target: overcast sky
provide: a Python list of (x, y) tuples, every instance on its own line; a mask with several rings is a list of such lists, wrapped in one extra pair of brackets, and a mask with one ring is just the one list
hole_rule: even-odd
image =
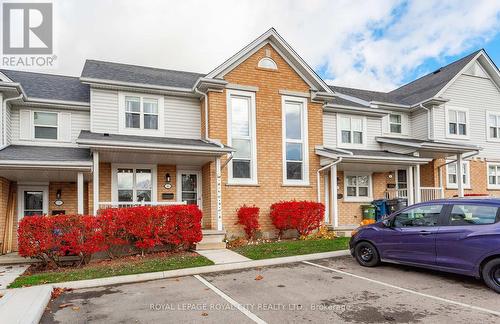
[(478, 48), (485, 47), (496, 62), (500, 64), (500, 0), (453, 1), (441, 0), (399, 1), (388, 0), (372, 1), (337, 1), (319, 0), (285, 1), (234, 0), (230, 1), (207, 0), (203, 1), (179, 0), (175, 1), (157, 0), (56, 0), (54, 6), (55, 38), (58, 57), (58, 69), (50, 71), (59, 74), (79, 75), (85, 59), (90, 58), (204, 73), (208, 72), (269, 28), (274, 27), (327, 82), (341, 85), (386, 90), (417, 77)]

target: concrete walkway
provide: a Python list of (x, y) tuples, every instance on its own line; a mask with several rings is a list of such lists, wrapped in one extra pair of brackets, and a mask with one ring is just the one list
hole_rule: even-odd
[(216, 264), (224, 264), (240, 262), (249, 261), (251, 260), (231, 250), (227, 249), (215, 249), (211, 250), (205, 250), (195, 251), (199, 254), (207, 258)]
[(9, 284), (13, 282), (16, 278), (24, 273), (29, 266), (30, 265), (22, 265), (16, 264), (18, 265), (14, 265), (0, 266), (0, 291), (6, 289)]
[(43, 285), (45, 286), (40, 286), (24, 288), (10, 289), (3, 292), (4, 294), (0, 299), (0, 320), (2, 323), (35, 324), (39, 323), (46, 306), (49, 302), (51, 297), (52, 289), (51, 285)]

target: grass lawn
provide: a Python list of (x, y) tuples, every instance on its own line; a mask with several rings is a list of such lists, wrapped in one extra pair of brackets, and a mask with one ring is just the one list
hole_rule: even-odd
[(302, 240), (285, 241), (265, 243), (261, 243), (257, 245), (247, 245), (239, 247), (233, 249), (234, 251), (254, 260), (280, 257), (325, 252), (348, 249), (349, 237), (339, 237), (334, 239)]
[(29, 273), (19, 277), (8, 287), (13, 288), (51, 283), (89, 279), (153, 272), (172, 270), (177, 269), (212, 265), (213, 262), (204, 257), (194, 253), (187, 253), (176, 253), (165, 256), (149, 255), (143, 258), (139, 257), (129, 257), (112, 260), (99, 261), (80, 268), (66, 268), (50, 271)]

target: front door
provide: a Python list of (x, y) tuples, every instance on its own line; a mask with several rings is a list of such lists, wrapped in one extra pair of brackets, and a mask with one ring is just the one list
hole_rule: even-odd
[(395, 216), (390, 227), (384, 228), (380, 236), (380, 242), (376, 245), (379, 247), (382, 259), (421, 264), (427, 264), (432, 265), (436, 264), (436, 236), (439, 229), (438, 222), (444, 205), (438, 204), (430, 204), (406, 209)]
[(177, 175), (178, 177), (178, 191), (177, 189), (179, 200), (184, 201), (188, 204), (193, 204), (198, 205), (201, 209), (201, 173), (197, 171), (179, 171)]
[(48, 213), (48, 188), (45, 186), (19, 186), (18, 189), (18, 220), (20, 221), (24, 216), (43, 215)]

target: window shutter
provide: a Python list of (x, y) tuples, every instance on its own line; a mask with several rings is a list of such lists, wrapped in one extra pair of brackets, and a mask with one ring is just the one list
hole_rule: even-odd
[(70, 142), (71, 140), (71, 113), (66, 112), (62, 112), (60, 113), (59, 114), (59, 118), (58, 123), (59, 133), (58, 140), (63, 141)]
[(385, 115), (382, 119), (382, 126), (383, 134), (389, 134), (390, 132), (389, 119), (389, 115)]
[(31, 140), (32, 138), (32, 133), (31, 110), (20, 110), (20, 114), (19, 131), (20, 133), (19, 138), (22, 140)]

